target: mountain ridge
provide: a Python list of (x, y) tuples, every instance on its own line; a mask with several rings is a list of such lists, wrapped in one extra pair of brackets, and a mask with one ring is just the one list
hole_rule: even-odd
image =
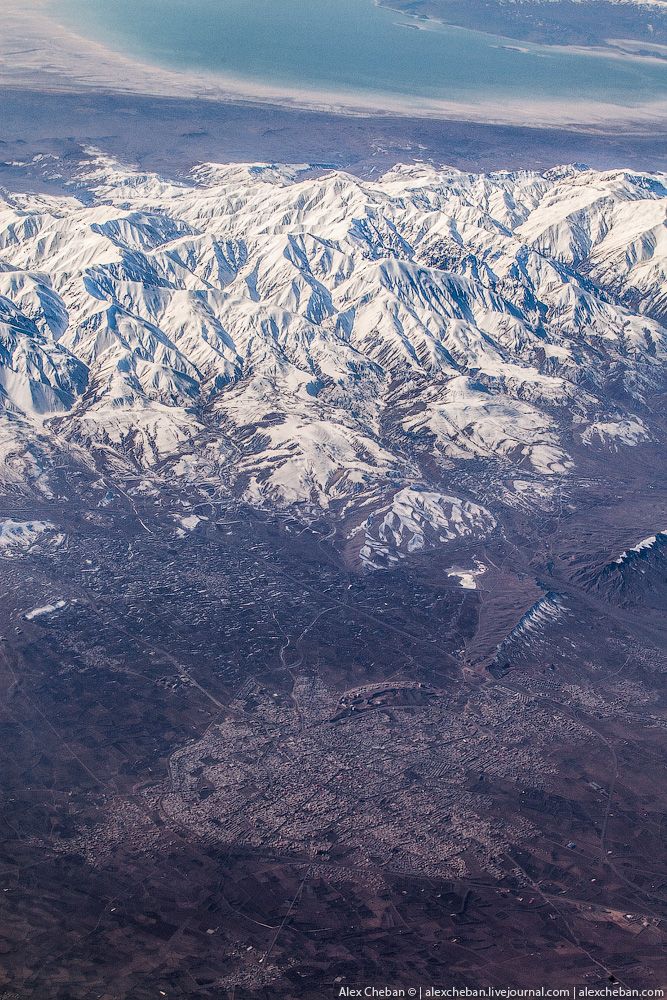
[(480, 175), (422, 165), (397, 167), (372, 183), (338, 171), (323, 174), (304, 164), (201, 165), (183, 182), (135, 170), (92, 151), (65, 197), (0, 193), (0, 488), (44, 488), (64, 453), (91, 476), (136, 477), (232, 492), (253, 505), (299, 510), (304, 518), (328, 511), (358, 543), (354, 560), (373, 568), (468, 532), (482, 536), (496, 521), (480, 496), (461, 496), (455, 487), (465, 466), (490, 468), (509, 500), (518, 480), (535, 498), (552, 494), (563, 479), (639, 447), (658, 447), (663, 437), (656, 397), (664, 389), (667, 198), (666, 176), (627, 170), (593, 171), (582, 166)]

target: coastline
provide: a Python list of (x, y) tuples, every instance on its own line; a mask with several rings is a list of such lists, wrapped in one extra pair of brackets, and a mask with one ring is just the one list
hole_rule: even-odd
[(6, 0), (0, 49), (0, 86), (75, 92), (99, 91), (166, 98), (199, 99), (222, 102), (280, 106), (285, 110), (312, 111), (360, 117), (408, 117), (504, 126), (551, 128), (596, 132), (649, 132), (663, 128), (667, 115), (667, 99), (635, 107), (593, 101), (577, 102), (574, 113), (571, 102), (545, 101), (523, 102), (503, 99), (493, 102), (432, 101), (410, 97), (390, 97), (384, 94), (296, 90), (292, 87), (257, 83), (213, 73), (173, 70), (135, 60), (76, 33), (60, 24), (50, 15), (43, 0), (34, 0), (29, 10), (18, 0)]

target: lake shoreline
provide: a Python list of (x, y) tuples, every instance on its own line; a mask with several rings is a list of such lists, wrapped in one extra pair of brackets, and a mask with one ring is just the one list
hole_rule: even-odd
[[(51, 22), (42, 18), (44, 7), (35, 6), (28, 17), (15, 0), (8, 0), (0, 43), (0, 93), (3, 109), (0, 131), (0, 184), (12, 188), (26, 172), (11, 164), (31, 162), (32, 157), (55, 156), (76, 164), (90, 146), (130, 164), (171, 175), (184, 175), (199, 162), (310, 162), (371, 176), (402, 162), (426, 161), (467, 170), (544, 169), (567, 162), (583, 162), (599, 169), (622, 166), (634, 169), (667, 170), (667, 115), (656, 122), (617, 122), (560, 125), (552, 120), (546, 126), (527, 115), (517, 124), (415, 113), (396, 113), (388, 109), (312, 108), (292, 102), (250, 99), (192, 84), (184, 88), (183, 75), (153, 70), (143, 79), (134, 63), (89, 44), (76, 59), (59, 35), (55, 43), (44, 35)], [(59, 179), (48, 176), (48, 162), (39, 161), (26, 171), (34, 185), (57, 190)], [(29, 21), (32, 33), (23, 34)]]
[[(184, 176), (199, 162), (305, 162), (373, 177), (401, 162), (425, 162), (472, 171), (533, 169), (542, 171), (563, 163), (582, 162), (599, 169), (625, 167), (636, 170), (667, 170), (667, 127), (648, 136), (620, 130), (603, 134), (391, 116), (359, 116), (283, 108), (269, 105), (125, 94), (101, 90), (74, 91), (2, 87), (3, 121), (0, 136), (0, 185), (10, 188), (27, 176), (32, 184), (56, 190), (62, 179), (51, 176), (69, 164), (73, 172), (91, 147), (131, 165), (170, 176)], [(34, 157), (57, 157), (59, 162), (52, 167), (46, 158), (29, 165)]]
[(641, 108), (630, 108), (611, 103), (577, 101), (574, 111), (571, 101), (509, 101), (505, 99), (484, 102), (436, 101), (408, 98), (394, 99), (381, 94), (343, 94), (251, 83), (218, 74), (171, 70), (140, 62), (69, 30), (52, 18), (45, 3), (38, 0), (28, 12), (18, 0), (7, 0), (0, 43), (0, 85), (48, 90), (113, 92), (119, 95), (138, 95), (278, 106), (285, 109), (362, 117), (399, 117), (468, 122), (487, 125), (567, 129), (577, 132), (608, 132), (629, 131), (651, 134), (662, 129), (667, 118), (667, 101), (646, 102)]

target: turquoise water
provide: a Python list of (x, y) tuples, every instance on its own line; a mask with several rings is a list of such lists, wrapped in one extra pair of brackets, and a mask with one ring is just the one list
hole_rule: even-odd
[(576, 102), (607, 102), (632, 107), (667, 98), (667, 63), (596, 56), (534, 46), (515, 45), (489, 35), (422, 22), (374, 5), (373, 0), (53, 0), (52, 7), (59, 20), (82, 34), (127, 55), (168, 68), (214, 72), (242, 81), (300, 92), (319, 91), (442, 101), (547, 100), (567, 102), (576, 108)]

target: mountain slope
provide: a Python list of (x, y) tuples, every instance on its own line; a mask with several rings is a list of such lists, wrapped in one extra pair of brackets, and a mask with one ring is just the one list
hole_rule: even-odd
[[(46, 482), (65, 451), (81, 468), (122, 481), (129, 475), (235, 493), (253, 504), (295, 508), (305, 518), (327, 509), (343, 523), (357, 560), (375, 566), (467, 533), (482, 538), (495, 524), (483, 502), (490, 477), (500, 490), (545, 496), (565, 477), (662, 438), (656, 396), (664, 385), (667, 187), (663, 176), (569, 167), (547, 172), (476, 175), (421, 166), (398, 168), (373, 183), (338, 172), (318, 176), (308, 166), (204, 165), (178, 184), (92, 155), (67, 197), (0, 195), (0, 435), (6, 488)], [(458, 470), (481, 470), (479, 492), (461, 494)]]

